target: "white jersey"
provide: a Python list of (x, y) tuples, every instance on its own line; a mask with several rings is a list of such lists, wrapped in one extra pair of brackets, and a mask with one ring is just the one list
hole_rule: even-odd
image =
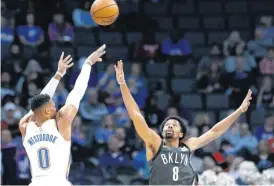
[(39, 180), (50, 180), (55, 179), (62, 180), (66, 180), (68, 176), (70, 164), (70, 155), (71, 141), (66, 141), (59, 132), (57, 128), (56, 119), (52, 119), (44, 122), (41, 127), (38, 127), (35, 122), (31, 122), (27, 125), (25, 138), (24, 139), (23, 144), (25, 148), (29, 158), (31, 166), (32, 180), (33, 183)]

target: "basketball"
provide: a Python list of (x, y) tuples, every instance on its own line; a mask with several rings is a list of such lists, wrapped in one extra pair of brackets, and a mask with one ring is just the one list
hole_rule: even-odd
[(119, 8), (117, 4), (114, 0), (96, 0), (92, 5), (90, 11), (90, 13), (94, 21), (98, 24), (104, 26), (110, 25), (115, 22), (117, 18), (119, 15)]

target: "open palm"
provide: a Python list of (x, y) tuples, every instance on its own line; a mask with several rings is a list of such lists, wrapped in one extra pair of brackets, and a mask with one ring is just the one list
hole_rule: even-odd
[(242, 112), (246, 112), (250, 104), (250, 100), (252, 100), (252, 91), (249, 89), (247, 94), (240, 107), (240, 108)]
[(116, 78), (118, 83), (120, 84), (124, 84), (125, 83), (124, 74), (123, 68), (123, 64), (122, 60), (121, 60), (117, 62), (117, 65), (114, 65), (115, 70), (116, 74)]

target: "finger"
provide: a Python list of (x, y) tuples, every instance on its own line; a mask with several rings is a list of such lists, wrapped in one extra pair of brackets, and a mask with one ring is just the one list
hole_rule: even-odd
[(245, 98), (246, 99), (247, 99), (251, 96), (252, 92), (250, 89), (249, 89), (247, 94)]
[(75, 64), (73, 63), (70, 64), (66, 66), (68, 67), (65, 68), (69, 69), (70, 68)]
[(99, 52), (98, 55), (100, 57), (106, 53), (105, 51), (101, 51), (103, 52)]
[(103, 45), (99, 48), (97, 50), (98, 53), (104, 51), (106, 47), (105, 43), (104, 45)]
[(71, 55), (68, 55), (63, 61), (66, 62), (70, 57), (71, 59)]
[(70, 58), (67, 62), (65, 62), (66, 65), (70, 65), (69, 64), (73, 59), (74, 58)]
[(118, 70), (116, 65), (114, 65), (115, 72), (119, 71)]
[(102, 60), (102, 58), (98, 58), (98, 60), (96, 61), (101, 62)]
[(64, 52), (62, 52), (59, 60), (63, 60)]

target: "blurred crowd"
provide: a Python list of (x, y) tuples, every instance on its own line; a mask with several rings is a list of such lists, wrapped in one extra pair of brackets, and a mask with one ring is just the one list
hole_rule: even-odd
[[(189, 129), (188, 137), (196, 137), (206, 132), (218, 121), (208, 113), (206, 109), (194, 110), (180, 105), (178, 99), (179, 95), (173, 92), (169, 83), (164, 83), (160, 80), (148, 78), (149, 73), (145, 69), (146, 64), (168, 64), (172, 66), (177, 63), (192, 66), (190, 75), (196, 82), (193, 92), (202, 96), (217, 93), (229, 96), (229, 110), (225, 110), (225, 115), (216, 118), (221, 119), (229, 114), (240, 105), (250, 87), (253, 91), (253, 99), (251, 109), (246, 118), (239, 118), (221, 138), (194, 152), (192, 156), (192, 164), (194, 169), (200, 176), (200, 184), (213, 185), (221, 185), (220, 181), (225, 181), (231, 185), (237, 184), (242, 185), (262, 183), (267, 184), (274, 183), (273, 173), (274, 161), (274, 34), (273, 16), (262, 16), (255, 27), (253, 40), (245, 41), (237, 30), (232, 31), (225, 40), (218, 40), (212, 44), (208, 53), (199, 57), (192, 55), (195, 51), (191, 43), (182, 32), (175, 29), (169, 32), (169, 37), (165, 38), (160, 42), (156, 41), (153, 28), (145, 32), (143, 39), (128, 45), (128, 60), (125, 64), (125, 71), (128, 86), (133, 96), (143, 113), (149, 126), (158, 132), (162, 120), (168, 116), (181, 116), (188, 125)], [(57, 62), (50, 57), (49, 49), (52, 45), (77, 47), (74, 41), (75, 37), (75, 30), (80, 28), (89, 30), (96, 33), (101, 29), (91, 18), (89, 14), (90, 1), (83, 1), (79, 2), (68, 0), (37, 2), (29, 0), (10, 0), (1, 2), (1, 45), (8, 47), (7, 56), (1, 55), (1, 161), (2, 184), (28, 184), (31, 178), (29, 161), (22, 145), (22, 141), (18, 127), (18, 120), (28, 112), (30, 98), (40, 92), (55, 72)], [(89, 83), (89, 87), (79, 109), (78, 115), (73, 121), (71, 157), (72, 161), (70, 177), (73, 184), (146, 184), (149, 177), (149, 172), (144, 145), (136, 133), (125, 109), (118, 84), (116, 82), (113, 65), (114, 61), (107, 63), (103, 64), (93, 69)], [(75, 55), (75, 68), (68, 73), (60, 83), (53, 99), (58, 108), (64, 105), (67, 95), (73, 87), (86, 56)], [(148, 25), (158, 24), (153, 20), (147, 19), (139, 26), (131, 23), (145, 18), (120, 16), (130, 31), (144, 31)], [(256, 126), (252, 125), (250, 114), (252, 110), (261, 110), (265, 113), (263, 122)], [(109, 28), (102, 28), (118, 31), (123, 28), (123, 24), (119, 22)], [(143, 1), (134, 0), (126, 3), (131, 5), (142, 6)], [(159, 0), (150, 0), (155, 4), (166, 2)], [(219, 110), (212, 110), (213, 113), (219, 115)], [(169, 74), (166, 78), (170, 81), (173, 77)], [(67, 12), (61, 11), (65, 7)], [(68, 11), (73, 12), (69, 16)], [(34, 49), (37, 55), (33, 55)]]

